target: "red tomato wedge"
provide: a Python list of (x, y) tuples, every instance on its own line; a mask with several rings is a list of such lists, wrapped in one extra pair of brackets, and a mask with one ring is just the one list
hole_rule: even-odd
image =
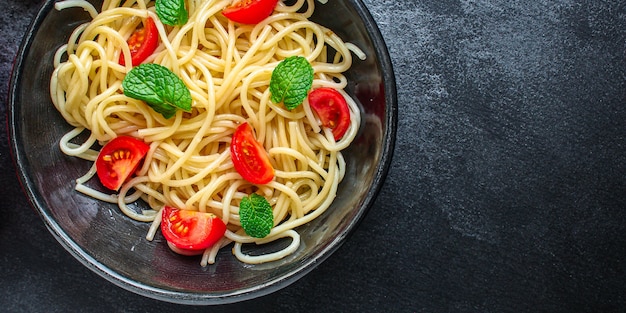
[(224, 235), (226, 231), (226, 225), (219, 217), (211, 213), (177, 209), (169, 206), (165, 206), (162, 211), (161, 232), (169, 244), (177, 248), (172, 250), (186, 252), (180, 254), (190, 254), (191, 250), (200, 250), (208, 248), (220, 240)]
[[(159, 37), (157, 28), (152, 18), (148, 17), (144, 22), (144, 26), (136, 29), (131, 35), (127, 41), (131, 54), (132, 66), (139, 65), (155, 51), (158, 45), (158, 41)], [(125, 61), (123, 53), (120, 55), (119, 64), (125, 65)]]
[(237, 172), (246, 180), (254, 184), (265, 184), (271, 181), (274, 176), (274, 170), (270, 162), (268, 154), (262, 146), (254, 137), (252, 127), (247, 123), (243, 123), (237, 127), (233, 135), (230, 148), (232, 161)]
[(314, 110), (322, 122), (322, 126), (330, 128), (336, 141), (342, 138), (350, 126), (350, 111), (347, 103), (344, 97), (336, 90), (332, 88), (323, 87), (313, 90), (308, 96), (309, 106)]
[(272, 13), (278, 2), (278, 0), (238, 0), (230, 6), (225, 8), (222, 12), (223, 15), (232, 21), (244, 24), (256, 24), (268, 17)]
[(96, 160), (96, 165), (97, 175), (104, 186), (109, 189), (117, 191), (126, 180), (133, 174), (148, 151), (150, 147), (144, 142), (134, 138), (125, 136), (120, 136), (113, 139), (103, 146)]

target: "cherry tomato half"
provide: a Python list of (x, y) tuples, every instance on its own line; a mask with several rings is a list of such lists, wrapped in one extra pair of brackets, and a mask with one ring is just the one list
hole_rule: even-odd
[[(144, 22), (144, 26), (136, 29), (127, 41), (131, 54), (132, 66), (139, 65), (155, 51), (158, 45), (158, 39), (159, 37), (157, 28), (152, 18), (148, 17)], [(120, 56), (119, 64), (126, 65), (123, 52)]]
[(135, 138), (124, 136), (120, 136), (113, 139), (103, 146), (96, 160), (96, 165), (97, 175), (104, 186), (112, 190), (118, 190), (121, 186), (135, 171), (142, 160), (145, 156), (149, 149), (149, 145)]
[(175, 251), (179, 250), (185, 252), (180, 254), (191, 254), (189, 250), (200, 250), (208, 248), (220, 240), (224, 235), (226, 231), (226, 225), (219, 217), (211, 213), (177, 209), (166, 205), (162, 211), (161, 232), (170, 245), (179, 249), (172, 249)]
[(246, 180), (254, 184), (265, 184), (271, 181), (274, 176), (274, 170), (271, 164), (267, 153), (260, 143), (255, 140), (252, 128), (248, 123), (243, 123), (237, 127), (233, 135), (230, 148), (232, 161), (237, 172)]
[(341, 139), (346, 132), (350, 125), (350, 111), (344, 97), (335, 89), (326, 87), (322, 87), (314, 90), (308, 95), (309, 104), (321, 120), (322, 126), (331, 128), (334, 136), (335, 140)]
[(232, 21), (244, 24), (257, 24), (269, 16), (273, 11), (277, 4), (278, 0), (238, 0), (230, 6), (225, 8), (222, 12), (223, 15)]

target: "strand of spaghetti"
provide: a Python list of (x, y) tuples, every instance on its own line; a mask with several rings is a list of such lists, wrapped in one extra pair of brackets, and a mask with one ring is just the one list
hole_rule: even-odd
[[(195, 55), (196, 54), (200, 38), (200, 34), (203, 33), (206, 27), (207, 21), (211, 17), (222, 10), (226, 6), (229, 4), (229, 0), (224, 0), (215, 4), (214, 1), (204, 1), (200, 9), (193, 13), (192, 19), (196, 21), (193, 25), (191, 43), (189, 46), (189, 51), (178, 50), (179, 53), (184, 52), (184, 57), (178, 60), (182, 65), (192, 60)], [(177, 39), (178, 41), (182, 41), (182, 37)], [(183, 46), (179, 44), (176, 46)], [(181, 28), (181, 34), (183, 31)]]
[(243, 180), (237, 180), (232, 182), (232, 184), (228, 187), (223, 195), (222, 204), (222, 208), (221, 217), (224, 223), (228, 224), (230, 221), (230, 208), (229, 204), (233, 202), (232, 201), (235, 196), (236, 191), (245, 183)]
[[(226, 209), (228, 210), (229, 219), (229, 223), (236, 224), (232, 221), (238, 220), (238, 215), (233, 214), (238, 211), (238, 207), (233, 205), (230, 203), (226, 203), (220, 199), (220, 201), (216, 200), (210, 200), (206, 202), (207, 211), (212, 211), (208, 208), (214, 209), (216, 211), (222, 211)], [(237, 199), (239, 200), (248, 194), (243, 194), (238, 191), (233, 194), (233, 200)]]
[[(196, 106), (199, 107), (203, 105), (206, 113), (207, 114), (206, 118), (213, 120), (215, 117), (216, 105), (215, 90), (215, 86), (211, 72), (207, 69), (203, 68), (200, 63), (194, 60), (190, 63), (197, 68), (199, 68), (202, 75), (203, 80), (202, 81), (207, 85), (203, 88), (199, 87), (198, 94), (201, 94), (207, 97), (200, 97), (196, 101)], [(186, 80), (186, 82), (193, 86), (196, 85), (192, 80)], [(186, 78), (185, 74), (182, 78)], [(203, 89), (206, 90), (204, 93)]]
[[(102, 11), (110, 10), (116, 8), (120, 6), (120, 0), (105, 0), (102, 5)], [(146, 5), (145, 1), (141, 0), (137, 0), (139, 1), (124, 1), (124, 6), (128, 7), (134, 4), (138, 5), (140, 8), (145, 9)]]
[[(309, 114), (313, 114), (305, 110), (307, 117), (307, 124), (303, 121), (297, 123), (297, 138), (298, 144), (301, 148), (300, 152), (308, 158), (313, 160), (316, 159), (316, 154), (314, 150), (312, 145), (308, 139), (307, 130), (306, 128), (309, 127), (311, 128), (313, 133), (318, 133), (321, 129), (316, 121), (312, 123), (309, 118)], [(310, 108), (307, 101), (305, 99), (305, 106)]]
[(62, 1), (55, 3), (55, 9), (60, 11), (61, 10), (72, 7), (78, 7), (83, 8), (83, 10), (89, 13), (92, 18), (95, 18), (98, 14), (98, 13), (94, 6), (92, 5), (88, 2), (81, 0), (64, 0), (66, 1)]
[(89, 23), (84, 23), (75, 29), (69, 37), (67, 45), (65, 49), (66, 49), (68, 55), (76, 53), (75, 52), (75, 48), (76, 44), (81, 40), (79, 39), (89, 25)]
[(236, 62), (236, 64), (230, 72), (224, 72), (224, 81), (220, 88), (216, 90), (216, 99), (220, 99), (222, 97), (227, 93), (231, 93), (234, 88), (235, 83), (242, 80), (241, 79), (240, 75), (232, 74), (233, 73), (240, 73), (245, 72), (243, 68), (247, 66), (248, 62), (255, 54), (260, 48), (262, 43), (264, 39), (268, 37), (272, 28), (266, 27), (259, 36), (259, 40), (253, 43), (240, 60)]
[[(156, 124), (167, 125), (163, 127), (154, 127), (160, 131), (151, 135), (147, 134), (144, 130), (138, 130), (139, 135), (143, 137), (146, 141), (150, 142), (155, 141), (161, 141), (167, 138), (172, 136), (178, 129), (183, 122), (183, 114), (180, 110), (175, 113), (174, 119), (164, 120), (161, 115), (152, 115), (156, 121)], [(138, 104), (142, 103), (137, 100), (130, 100)], [(149, 127), (145, 129), (150, 129)]]
[[(121, 188), (119, 192), (118, 199), (118, 205), (121, 211), (128, 216), (138, 221), (147, 222), (153, 221), (156, 215), (156, 211), (149, 211), (152, 213), (147, 213), (147, 211), (141, 212), (143, 213), (138, 213), (128, 207), (126, 202), (124, 198), (125, 194), (132, 188), (139, 184), (139, 183), (148, 182), (148, 178), (144, 176), (140, 177), (135, 177), (124, 184)], [(135, 188), (139, 190), (139, 185)], [(143, 189), (138, 191), (143, 192)]]
[[(156, 14), (155, 12), (147, 11), (148, 16), (152, 18), (155, 21), (155, 25), (157, 28), (162, 45), (165, 47), (164, 52), (159, 53), (157, 57), (153, 60), (158, 63), (162, 63), (162, 59), (166, 56), (170, 58), (170, 60), (176, 60), (176, 51), (170, 43), (167, 33), (164, 26)], [(171, 71), (177, 74), (181, 71), (180, 70), (177, 62), (173, 62), (171, 65)], [(132, 64), (126, 63), (129, 68)]]
[[(221, 152), (219, 153), (212, 153), (204, 155), (192, 155), (187, 162), (183, 168), (191, 170), (202, 171), (206, 165), (206, 164), (214, 161), (220, 157)], [(178, 158), (183, 156), (183, 151), (181, 151), (180, 147), (175, 145), (173, 142), (167, 141), (165, 142), (160, 142), (159, 146), (158, 157), (161, 159), (165, 159), (169, 156), (174, 158)], [(214, 134), (207, 137), (199, 144), (200, 147), (204, 146), (209, 145), (218, 141), (224, 137), (224, 134)]]
[[(139, 136), (143, 138), (148, 142), (161, 141), (171, 136), (180, 129), (179, 128), (182, 124), (182, 115), (175, 115), (175, 120), (164, 120), (161, 115), (155, 115), (152, 113), (148, 113), (148, 115), (154, 122), (142, 129), (138, 130)], [(132, 99), (128, 99), (129, 103), (134, 102), (140, 104), (143, 102)]]
[(153, 142), (149, 144), (149, 149), (145, 156), (144, 160), (141, 165), (141, 167), (137, 169), (136, 174), (138, 176), (146, 176), (152, 162), (153, 157), (157, 148), (159, 144), (158, 142)]
[(339, 176), (338, 178), (339, 182), (343, 181), (346, 171), (346, 162), (341, 152), (337, 152), (336, 157), (337, 155), (337, 163), (339, 172)]
[(81, 134), (86, 128), (79, 127), (74, 129), (67, 133), (60, 139), (59, 144), (61, 150), (64, 154), (69, 155), (76, 156), (81, 155), (84, 153), (96, 142), (95, 137), (90, 136), (84, 143), (78, 146), (70, 146), (69, 141)]
[(294, 183), (293, 188), (298, 191), (303, 190), (307, 191), (301, 191), (301, 196), (304, 210), (304, 214), (308, 214), (312, 210), (317, 209), (317, 205), (320, 203), (316, 200), (319, 194), (319, 190), (317, 188), (319, 185), (313, 180), (308, 179), (304, 179), (298, 181)]
[[(298, 160), (304, 164), (306, 164), (319, 175), (324, 179), (327, 179), (328, 172), (325, 170), (318, 164), (313, 160), (304, 156), (300, 152), (290, 148), (280, 147), (273, 147), (268, 152), (270, 156), (287, 155), (292, 157)], [(289, 172), (296, 172), (293, 170)]]
[(113, 194), (107, 194), (96, 190), (83, 184), (92, 177), (93, 177), (96, 172), (95, 170), (95, 166), (91, 166), (93, 167), (84, 175), (76, 180), (75, 190), (80, 192), (84, 194), (104, 202), (112, 203), (116, 203), (120, 200), (129, 203), (133, 202), (139, 199), (141, 195), (141, 192), (136, 192), (129, 196), (121, 196)]
[[(64, 91), (62, 87), (58, 84), (58, 78), (60, 67), (55, 67), (55, 68), (51, 76), (50, 85), (50, 94), (52, 102), (55, 107), (61, 114), (63, 118), (67, 121), (70, 119), (70, 115), (66, 112), (65, 107), (65, 102)], [(72, 126), (77, 126), (76, 124)]]
[(75, 186), (75, 190), (89, 196), (93, 198), (104, 202), (115, 203), (117, 202), (117, 196), (115, 195), (110, 194), (106, 194), (88, 187), (82, 184), (76, 184)]
[(189, 209), (184, 206), (184, 202), (181, 198), (181, 196), (186, 196), (187, 192), (184, 188), (173, 188), (168, 185), (162, 185), (162, 193), (167, 200), (167, 204), (176, 208), (185, 209)]
[(276, 181), (272, 181), (266, 185), (270, 187), (287, 195), (291, 198), (292, 202), (290, 207), (297, 218), (303, 216), (303, 210), (301, 201), (298, 194), (291, 188), (284, 184), (280, 183)]
[[(166, 203), (167, 200), (163, 194), (154, 188), (150, 187), (149, 184), (135, 184), (134, 188), (142, 192), (147, 196), (152, 198), (162, 204)], [(144, 177), (146, 176), (141, 176)]]
[[(76, 86), (67, 91), (65, 95), (66, 99), (65, 106), (70, 112), (71, 120), (80, 125), (89, 126), (83, 116), (80, 115), (80, 110), (76, 110), (86, 96), (84, 96), (87, 91), (87, 86), (89, 86), (88, 78), (88, 72), (80, 60), (77, 55), (73, 54), (69, 56), (68, 62), (71, 62), (74, 68), (71, 76), (70, 81), (60, 81), (65, 84), (64, 88), (67, 89), (67, 86)], [(62, 70), (58, 73), (62, 75)]]
[(302, 52), (300, 54), (306, 55), (306, 57), (309, 62), (313, 62), (321, 53), (323, 49), (325, 36), (322, 28), (319, 26), (308, 21), (299, 21), (294, 23), (289, 24), (278, 32), (268, 40), (264, 42), (260, 49), (267, 49), (271, 46), (276, 46), (283, 38), (288, 36), (290, 39), (303, 38), (299, 36), (296, 36), (298, 29), (306, 29), (311, 31), (314, 33), (318, 40), (312, 52), (309, 45), (310, 41), (300, 39), (297, 41), (301, 43)]
[(319, 182), (324, 179), (321, 176), (316, 173), (309, 171), (305, 170), (297, 171), (289, 171), (275, 170), (275, 176), (280, 178), (287, 179), (310, 179)]
[[(286, 5), (283, 1), (279, 2), (279, 4), (275, 9), (276, 11), (281, 12), (290, 12), (294, 13), (300, 11), (302, 7), (304, 7), (305, 0), (298, 0), (297, 2), (291, 5)], [(313, 6), (311, 2), (310, 4), (306, 6), (306, 11), (305, 11), (301, 13), (303, 17), (308, 18), (313, 14), (314, 8), (314, 4)]]
[(245, 234), (245, 232), (241, 228), (237, 230), (239, 231), (232, 231), (227, 229), (225, 233), (224, 237), (234, 242), (243, 243), (251, 243), (255, 242), (260, 239), (251, 237)]
[(274, 227), (268, 236), (272, 236), (272, 234), (279, 233), (284, 231), (288, 229), (292, 229), (302, 225), (314, 219), (323, 213), (330, 205), (334, 199), (336, 192), (338, 184), (338, 178), (339, 174), (336, 170), (333, 174), (337, 180), (327, 180), (325, 186), (330, 182), (330, 186), (327, 188), (323, 188), (322, 191), (328, 189), (328, 191), (323, 193), (321, 191), (317, 198), (324, 198), (324, 200), (318, 205), (316, 209), (305, 215), (301, 218), (284, 223)]
[(201, 266), (205, 266), (209, 264), (214, 264), (216, 260), (216, 257), (219, 251), (224, 247), (228, 245), (232, 242), (226, 238), (221, 238), (220, 241), (204, 251), (200, 264)]
[(366, 53), (357, 46), (355, 44), (347, 42), (348, 43), (345, 43), (346, 48), (356, 55), (360, 60), (365, 60), (367, 57)]
[(171, 165), (168, 168), (165, 172), (161, 173), (155, 168), (149, 172), (150, 180), (154, 182), (167, 183), (171, 183), (171, 177), (175, 171), (179, 170), (191, 155), (191, 154), (202, 139), (202, 135), (206, 130), (209, 126), (211, 121), (209, 119), (205, 119), (198, 132), (193, 138), (191, 142), (180, 158), (179, 158)]
[[(203, 187), (198, 190), (195, 194), (188, 198), (184, 206), (190, 208), (199, 207), (204, 207), (209, 198), (204, 199), (205, 195), (209, 196), (212, 195), (219, 186), (229, 180), (238, 179), (238, 174), (234, 173), (228, 173), (230, 174), (220, 175), (218, 179), (215, 180), (211, 179), (210, 182)], [(197, 202), (201, 204), (197, 206), (193, 204)], [(212, 174), (211, 177), (216, 176), (216, 174)], [(230, 155), (227, 151), (226, 154)]]
[[(173, 47), (188, 46), (189, 51), (188, 55), (183, 55), (180, 50), (176, 49), (176, 58), (172, 56), (172, 62), (179, 65), (183, 65), (187, 63), (195, 54), (196, 49), (198, 44), (197, 38), (193, 31), (196, 24), (198, 24), (194, 20), (190, 19), (190, 21), (172, 32), (170, 36), (171, 38), (169, 43)], [(183, 44), (183, 40), (189, 41)], [(191, 38), (189, 38), (189, 34), (191, 34)], [(179, 56), (184, 56), (180, 59)], [(180, 72), (174, 72), (178, 74)]]
[(217, 168), (230, 157), (230, 153), (222, 152), (219, 157), (214, 160), (207, 165), (200, 171), (196, 173), (192, 176), (184, 179), (177, 179), (179, 180), (172, 179), (167, 182), (167, 185), (171, 187), (178, 187), (187, 186), (198, 182), (208, 175), (216, 171)]
[[(310, 52), (312, 46), (317, 46), (317, 43), (312, 41), (313, 33), (315, 32), (307, 31), (307, 27), (317, 27), (316, 25), (310, 22), (304, 17), (298, 14), (288, 13), (282, 13), (273, 15), (266, 19), (255, 27), (250, 30), (250, 41), (254, 42), (257, 38), (260, 28), (269, 25), (275, 29), (278, 33), (273, 37), (282, 36), (277, 40), (281, 41), (281, 47), (269, 45), (266, 42), (263, 47), (264, 50), (275, 48), (279, 51), (279, 55), (284, 57), (288, 56), (286, 53), (288, 50), (291, 55), (305, 55)], [(296, 22), (300, 23), (301, 34), (295, 32), (287, 33), (281, 32), (291, 23), (295, 23)]]
[(190, 205), (191, 203), (196, 202), (198, 203), (197, 207), (202, 211), (206, 210), (206, 205), (209, 200), (215, 193), (217, 189), (224, 187), (228, 181), (233, 181), (240, 180), (241, 176), (237, 172), (233, 173), (228, 173), (220, 175), (216, 179), (215, 176), (217, 175), (212, 175), (212, 178), (209, 184), (208, 184), (191, 197), (190, 197), (186, 203), (189, 207), (195, 207)]
[(153, 221), (152, 222), (150, 227), (146, 235), (146, 239), (151, 242), (154, 238), (162, 220), (162, 212), (163, 208), (162, 208), (157, 211), (157, 212)]
[[(206, 129), (210, 126), (211, 122), (209, 119), (206, 119), (201, 126), (189, 145), (185, 152), (183, 157), (178, 159), (175, 163), (170, 166), (165, 172), (159, 175), (155, 173), (150, 177), (152, 181), (159, 182), (167, 182), (172, 175), (174, 171), (178, 170), (190, 155), (198, 144), (202, 139), (202, 135), (206, 132)], [(178, 110), (177, 115), (177, 119), (182, 116), (182, 112)]]
[[(285, 217), (291, 213), (290, 200), (288, 195), (284, 193), (280, 193), (277, 198), (275, 203), (273, 206), (273, 211), (274, 223), (276, 224), (285, 220)], [(296, 215), (291, 215), (293, 219)]]
[[(144, 9), (130, 8), (117, 8), (106, 11), (102, 11), (97, 17), (92, 20), (82, 33), (78, 41), (83, 41), (93, 39), (99, 34), (97, 30), (102, 26), (119, 21), (127, 17), (135, 16), (143, 18), (147, 18), (149, 12)], [(119, 36), (115, 36), (116, 38)]]
[(300, 235), (296, 231), (292, 230), (288, 230), (280, 234), (280, 237), (271, 238), (274, 240), (287, 237), (291, 237), (292, 241), (288, 246), (281, 250), (271, 253), (256, 256), (245, 254), (241, 251), (242, 247), (242, 242), (235, 242), (232, 251), (236, 258), (241, 261), (250, 264), (259, 264), (272, 261), (278, 260), (283, 258), (291, 254), (297, 250), (300, 244)]
[(106, 123), (100, 123), (100, 121), (104, 121), (106, 116), (110, 114), (104, 110), (111, 112), (111, 111), (116, 112), (122, 111), (123, 112), (129, 109), (128, 106), (115, 106), (112, 108), (107, 105), (117, 93), (121, 85), (121, 82), (117, 82), (103, 91), (98, 95), (92, 98), (87, 104), (84, 111), (89, 113), (85, 116), (91, 116), (91, 129), (92, 133), (101, 140), (109, 140), (118, 136), (118, 134)]
[(339, 73), (344, 72), (349, 69), (352, 63), (352, 57), (350, 52), (345, 46), (340, 38), (333, 32), (330, 29), (324, 28), (324, 33), (326, 34), (324, 42), (329, 46), (335, 49), (342, 58), (341, 63), (317, 63), (313, 64), (314, 71), (318, 72), (322, 72)]
[(83, 184), (90, 180), (96, 173), (97, 172), (96, 169), (95, 162), (90, 168), (88, 172), (87, 172), (82, 176), (76, 179), (75, 182), (78, 184)]

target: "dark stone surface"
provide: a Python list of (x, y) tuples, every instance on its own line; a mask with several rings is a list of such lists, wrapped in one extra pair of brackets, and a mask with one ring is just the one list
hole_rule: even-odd
[[(395, 68), (400, 106), (397, 145), (390, 173), (375, 206), (352, 237), (323, 264), (293, 285), (262, 298), (222, 307), (185, 307), (137, 296), (110, 283), (82, 266), (54, 240), (23, 194), (14, 173), (4, 126), (1, 131), (0, 154), (2, 169), (0, 199), (1, 214), (0, 225), (0, 309), (9, 312), (153, 312), (203, 311), (222, 312), (620, 312), (626, 309), (626, 3), (618, 1), (464, 1), (364, 0), (378, 24), (388, 45)], [(2, 103), (0, 107), (2, 123), (6, 122), (6, 97), (12, 63), (22, 37), (40, 1), (0, 0), (2, 32), (0, 42)]]

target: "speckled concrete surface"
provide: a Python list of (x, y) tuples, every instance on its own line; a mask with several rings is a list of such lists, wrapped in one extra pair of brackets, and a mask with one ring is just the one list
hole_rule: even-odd
[[(2, 164), (0, 238), (0, 308), (10, 312), (182, 312), (487, 312), (620, 312), (626, 307), (626, 81), (626, 2), (617, 1), (387, 0), (363, 0), (377, 22), (390, 51), (398, 86), (399, 126), (395, 154), (389, 175), (375, 206), (348, 242), (314, 271), (287, 288), (262, 298), (233, 305), (210, 308), (179, 306), (145, 298), (116, 287), (80, 265), (53, 239), (22, 193), (11, 163), (5, 127), (1, 132), (0, 153)], [(13, 59), (26, 28), (38, 7), (39, 1), (0, 0), (2, 32), (0, 39), (2, 78), (0, 93), (6, 94)], [(5, 121), (6, 95), (0, 107)]]

